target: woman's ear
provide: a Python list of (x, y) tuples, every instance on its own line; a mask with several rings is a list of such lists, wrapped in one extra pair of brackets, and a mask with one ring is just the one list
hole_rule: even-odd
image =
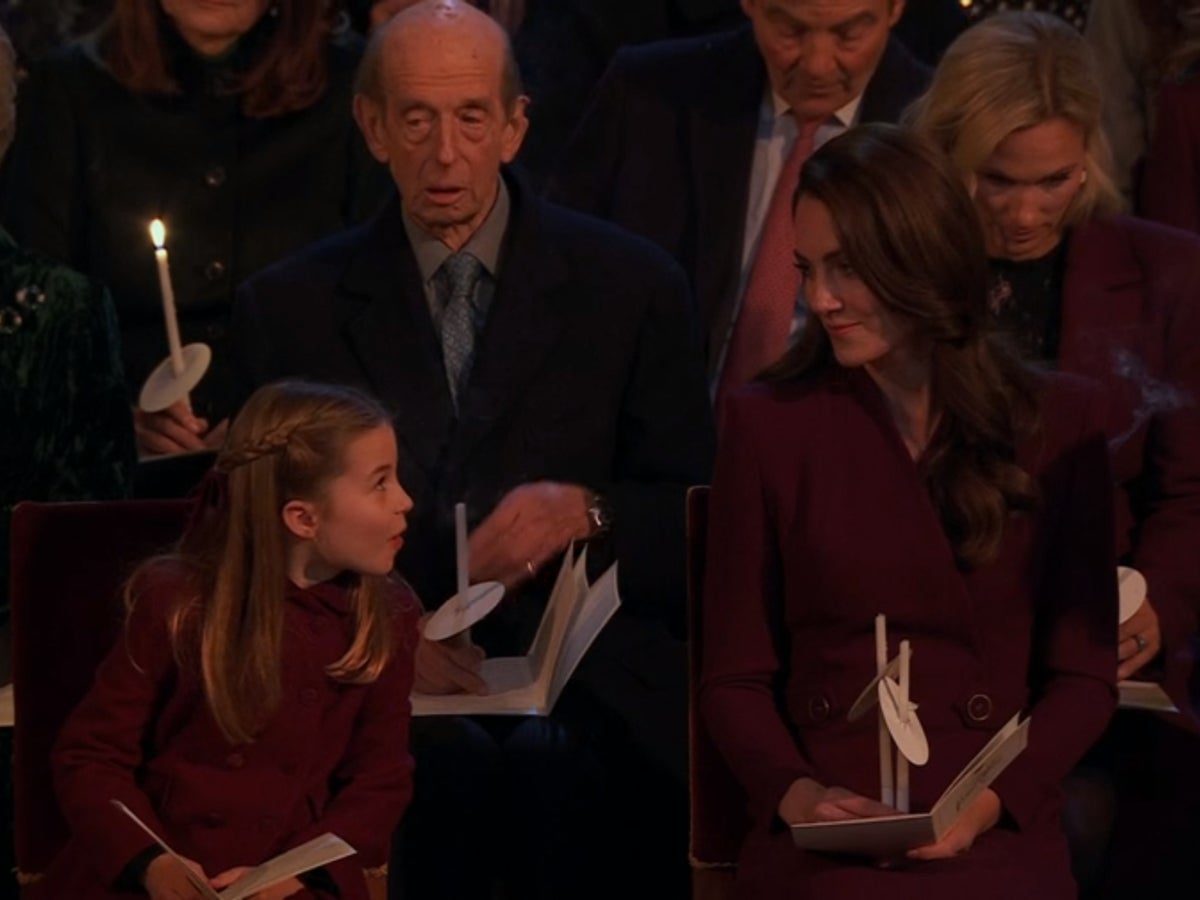
[(281, 517), (286, 529), (297, 538), (310, 540), (316, 537), (318, 526), (318, 516), (315, 504), (309, 501), (301, 500), (290, 500), (283, 507), (281, 511)]

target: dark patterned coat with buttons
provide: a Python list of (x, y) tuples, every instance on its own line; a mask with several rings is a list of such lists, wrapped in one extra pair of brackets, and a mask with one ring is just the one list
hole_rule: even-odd
[(214, 363), (192, 398), (200, 414), (223, 415), (232, 411), (228, 373), (228, 316), (236, 284), (251, 274), (308, 243), (367, 217), (378, 207), (389, 183), (386, 171), (371, 159), (351, 117), (351, 85), (362, 42), (348, 34), (329, 44), (329, 86), (315, 104), (299, 112), (265, 119), (246, 118), (226, 86), (253, 50), (253, 33), (233, 57), (218, 64), (204, 64), (176, 38), (168, 41), (174, 71), (184, 90), (179, 96), (155, 97), (132, 94), (109, 74), (90, 41), (64, 49), (37, 67), (20, 91), (18, 133), (7, 164), (3, 201), (4, 222), (19, 242), (69, 264), (106, 285), (113, 295), (121, 328), (127, 382), (134, 397), (148, 373), (168, 355), (157, 271), (147, 225), (156, 217), (165, 220), (171, 270), (184, 342), (205, 342), (213, 348)]
[(344, 900), (365, 900), (363, 871), (386, 863), (390, 836), (411, 796), (412, 762), (408, 749), (409, 703), (418, 606), (408, 587), (396, 587), (392, 608), (393, 654), (378, 680), (361, 686), (334, 682), (324, 670), (347, 650), (354, 630), (347, 591), (332, 581), (301, 590), (290, 585), (286, 605), (281, 704), (252, 743), (234, 746), (221, 733), (207, 708), (194, 656), (176, 661), (167, 632), (167, 611), (186, 593), (179, 569), (163, 569), (140, 596), (123, 635), (99, 669), (93, 687), (65, 724), (54, 753), (55, 786), (73, 839), (46, 872), (43, 896), (99, 899), (127, 895), (114, 886), (126, 865), (151, 842), (110, 800), (123, 801), (179, 853), (200, 863), (209, 877), (236, 866), (257, 864), (329, 830), (357, 848), (357, 855), (327, 866)]
[[(731, 403), (713, 481), (704, 616), (702, 707), (709, 731), (745, 791), (754, 825), (740, 855), (738, 875), (743, 897), (1075, 897), (1065, 842), (1059, 826), (1058, 783), (1102, 731), (1115, 706), (1115, 592), (1112, 505), (1100, 394), (1075, 376), (1048, 376), (1043, 394), (1042, 431), (1018, 451), (1018, 463), (1040, 483), (1040, 509), (1010, 519), (996, 560), (965, 572), (957, 563), (922, 476), (901, 439), (881, 393), (863, 370), (835, 370), (798, 383), (749, 389)], [(790, 784), (801, 776), (877, 799), (880, 795), (876, 714), (848, 722), (847, 712), (875, 674), (874, 618), (886, 614), (891, 657), (905, 638), (912, 645), (911, 694), (931, 747), (928, 765), (911, 768), (912, 810), (927, 811), (989, 737), (1019, 710), (1031, 715), (1028, 747), (993, 783), (1004, 809), (1002, 821), (959, 858), (890, 869), (796, 850), (775, 812)]]

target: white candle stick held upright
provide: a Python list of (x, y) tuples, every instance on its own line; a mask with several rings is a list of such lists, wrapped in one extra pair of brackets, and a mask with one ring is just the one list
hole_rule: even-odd
[(149, 229), (154, 247), (165, 323), (172, 368), (177, 377), (183, 374), (185, 364), (179, 331), (175, 300), (169, 268), (168, 254), (165, 245), (166, 229), (161, 219), (153, 219)]
[[(909, 688), (911, 646), (909, 640), (902, 640), (900, 644), (899, 713), (901, 723), (906, 727), (910, 719)], [(898, 747), (896, 755), (896, 808), (903, 813), (910, 812), (909, 785), (909, 764), (907, 759)]]
[(469, 561), (465, 503), (460, 502), (455, 505), (456, 564), (457, 592), (461, 604), (466, 605), (468, 601)]
[(454, 505), (454, 514), (456, 594), (443, 604), (425, 621), (424, 634), (430, 640), (451, 642), (456, 646), (470, 646), (470, 627), (492, 611), (504, 596), (504, 587), (502, 583), (491, 580), (470, 584), (469, 544), (465, 503), (459, 502)]
[[(892, 759), (893, 747), (890, 735), (881, 708), (877, 711), (878, 723), (878, 737), (881, 792), (880, 797), (881, 802), (889, 806), (894, 805), (895, 800), (892, 773)], [(888, 663), (887, 654), (886, 619), (883, 613), (875, 616), (875, 642), (877, 674), (881, 677)]]
[(161, 219), (154, 219), (148, 227), (154, 248), (169, 355), (153, 369), (142, 386), (138, 402), (139, 408), (148, 413), (160, 412), (178, 403), (191, 412), (189, 393), (201, 381), (211, 361), (211, 347), (198, 341), (182, 347), (180, 336), (178, 317), (166, 246), (166, 229)]

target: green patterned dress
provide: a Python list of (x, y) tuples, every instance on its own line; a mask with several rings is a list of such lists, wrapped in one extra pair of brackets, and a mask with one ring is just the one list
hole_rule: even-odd
[(0, 516), (3, 544), (0, 596), (6, 600), (7, 580), (8, 513), (18, 500), (69, 500), (114, 498), (127, 494), (136, 459), (131, 413), (122, 375), (115, 314), (107, 291), (78, 274), (43, 257), (20, 249), (8, 234), (0, 228)]

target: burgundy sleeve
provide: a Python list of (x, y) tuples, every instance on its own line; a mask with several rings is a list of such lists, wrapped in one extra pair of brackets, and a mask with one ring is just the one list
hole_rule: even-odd
[(1188, 703), (1188, 681), (1194, 664), (1192, 644), (1200, 629), (1200, 567), (1195, 556), (1200, 545), (1200, 350), (1200, 241), (1190, 240), (1172, 247), (1176, 254), (1169, 270), (1173, 274), (1159, 285), (1163, 300), (1170, 303), (1164, 330), (1165, 384), (1159, 389), (1161, 409), (1152, 416), (1146, 443), (1144, 472), (1140, 485), (1143, 503), (1131, 562), (1147, 579), (1149, 600), (1158, 615), (1163, 639), (1164, 687), (1182, 710)]
[[(1051, 533), (1034, 628), (1029, 741), (1026, 750), (998, 777), (993, 787), (1020, 828), (1035, 820), (1049, 797), (1057, 796), (1058, 784), (1102, 733), (1116, 706), (1115, 676), (1117, 608), (1111, 478), (1109, 473), (1107, 444), (1101, 430), (1101, 405), (1098, 391), (1081, 397), (1077, 389), (1059, 405), (1044, 408), (1042, 417), (1048, 429), (1076, 426), (1076, 439), (1060, 441), (1063, 453), (1048, 463), (1043, 502), (1062, 505), (1049, 525)], [(1085, 411), (1081, 428), (1079, 414), (1071, 411), (1081, 405)]]
[(110, 801), (120, 800), (159, 835), (166, 833), (146, 795), (139, 788), (134, 777), (143, 761), (143, 751), (152, 733), (155, 711), (177, 673), (167, 623), (168, 613), (184, 590), (182, 580), (163, 569), (147, 576), (118, 640), (96, 672), (93, 686), (65, 722), (53, 751), (54, 782), (59, 803), (74, 838), (106, 885), (114, 882), (128, 863), (154, 842)]
[(761, 443), (770, 418), (754, 406), (762, 401), (758, 395), (733, 395), (727, 405), (710, 498), (707, 563), (702, 612), (704, 654), (700, 690), (701, 711), (712, 738), (749, 797), (752, 816), (762, 821), (770, 820), (791, 783), (812, 771), (797, 747), (776, 704), (774, 687), (781, 668), (779, 655), (788, 640), (778, 632), (782, 604), (778, 542), (773, 519), (774, 502), (765, 477)]

